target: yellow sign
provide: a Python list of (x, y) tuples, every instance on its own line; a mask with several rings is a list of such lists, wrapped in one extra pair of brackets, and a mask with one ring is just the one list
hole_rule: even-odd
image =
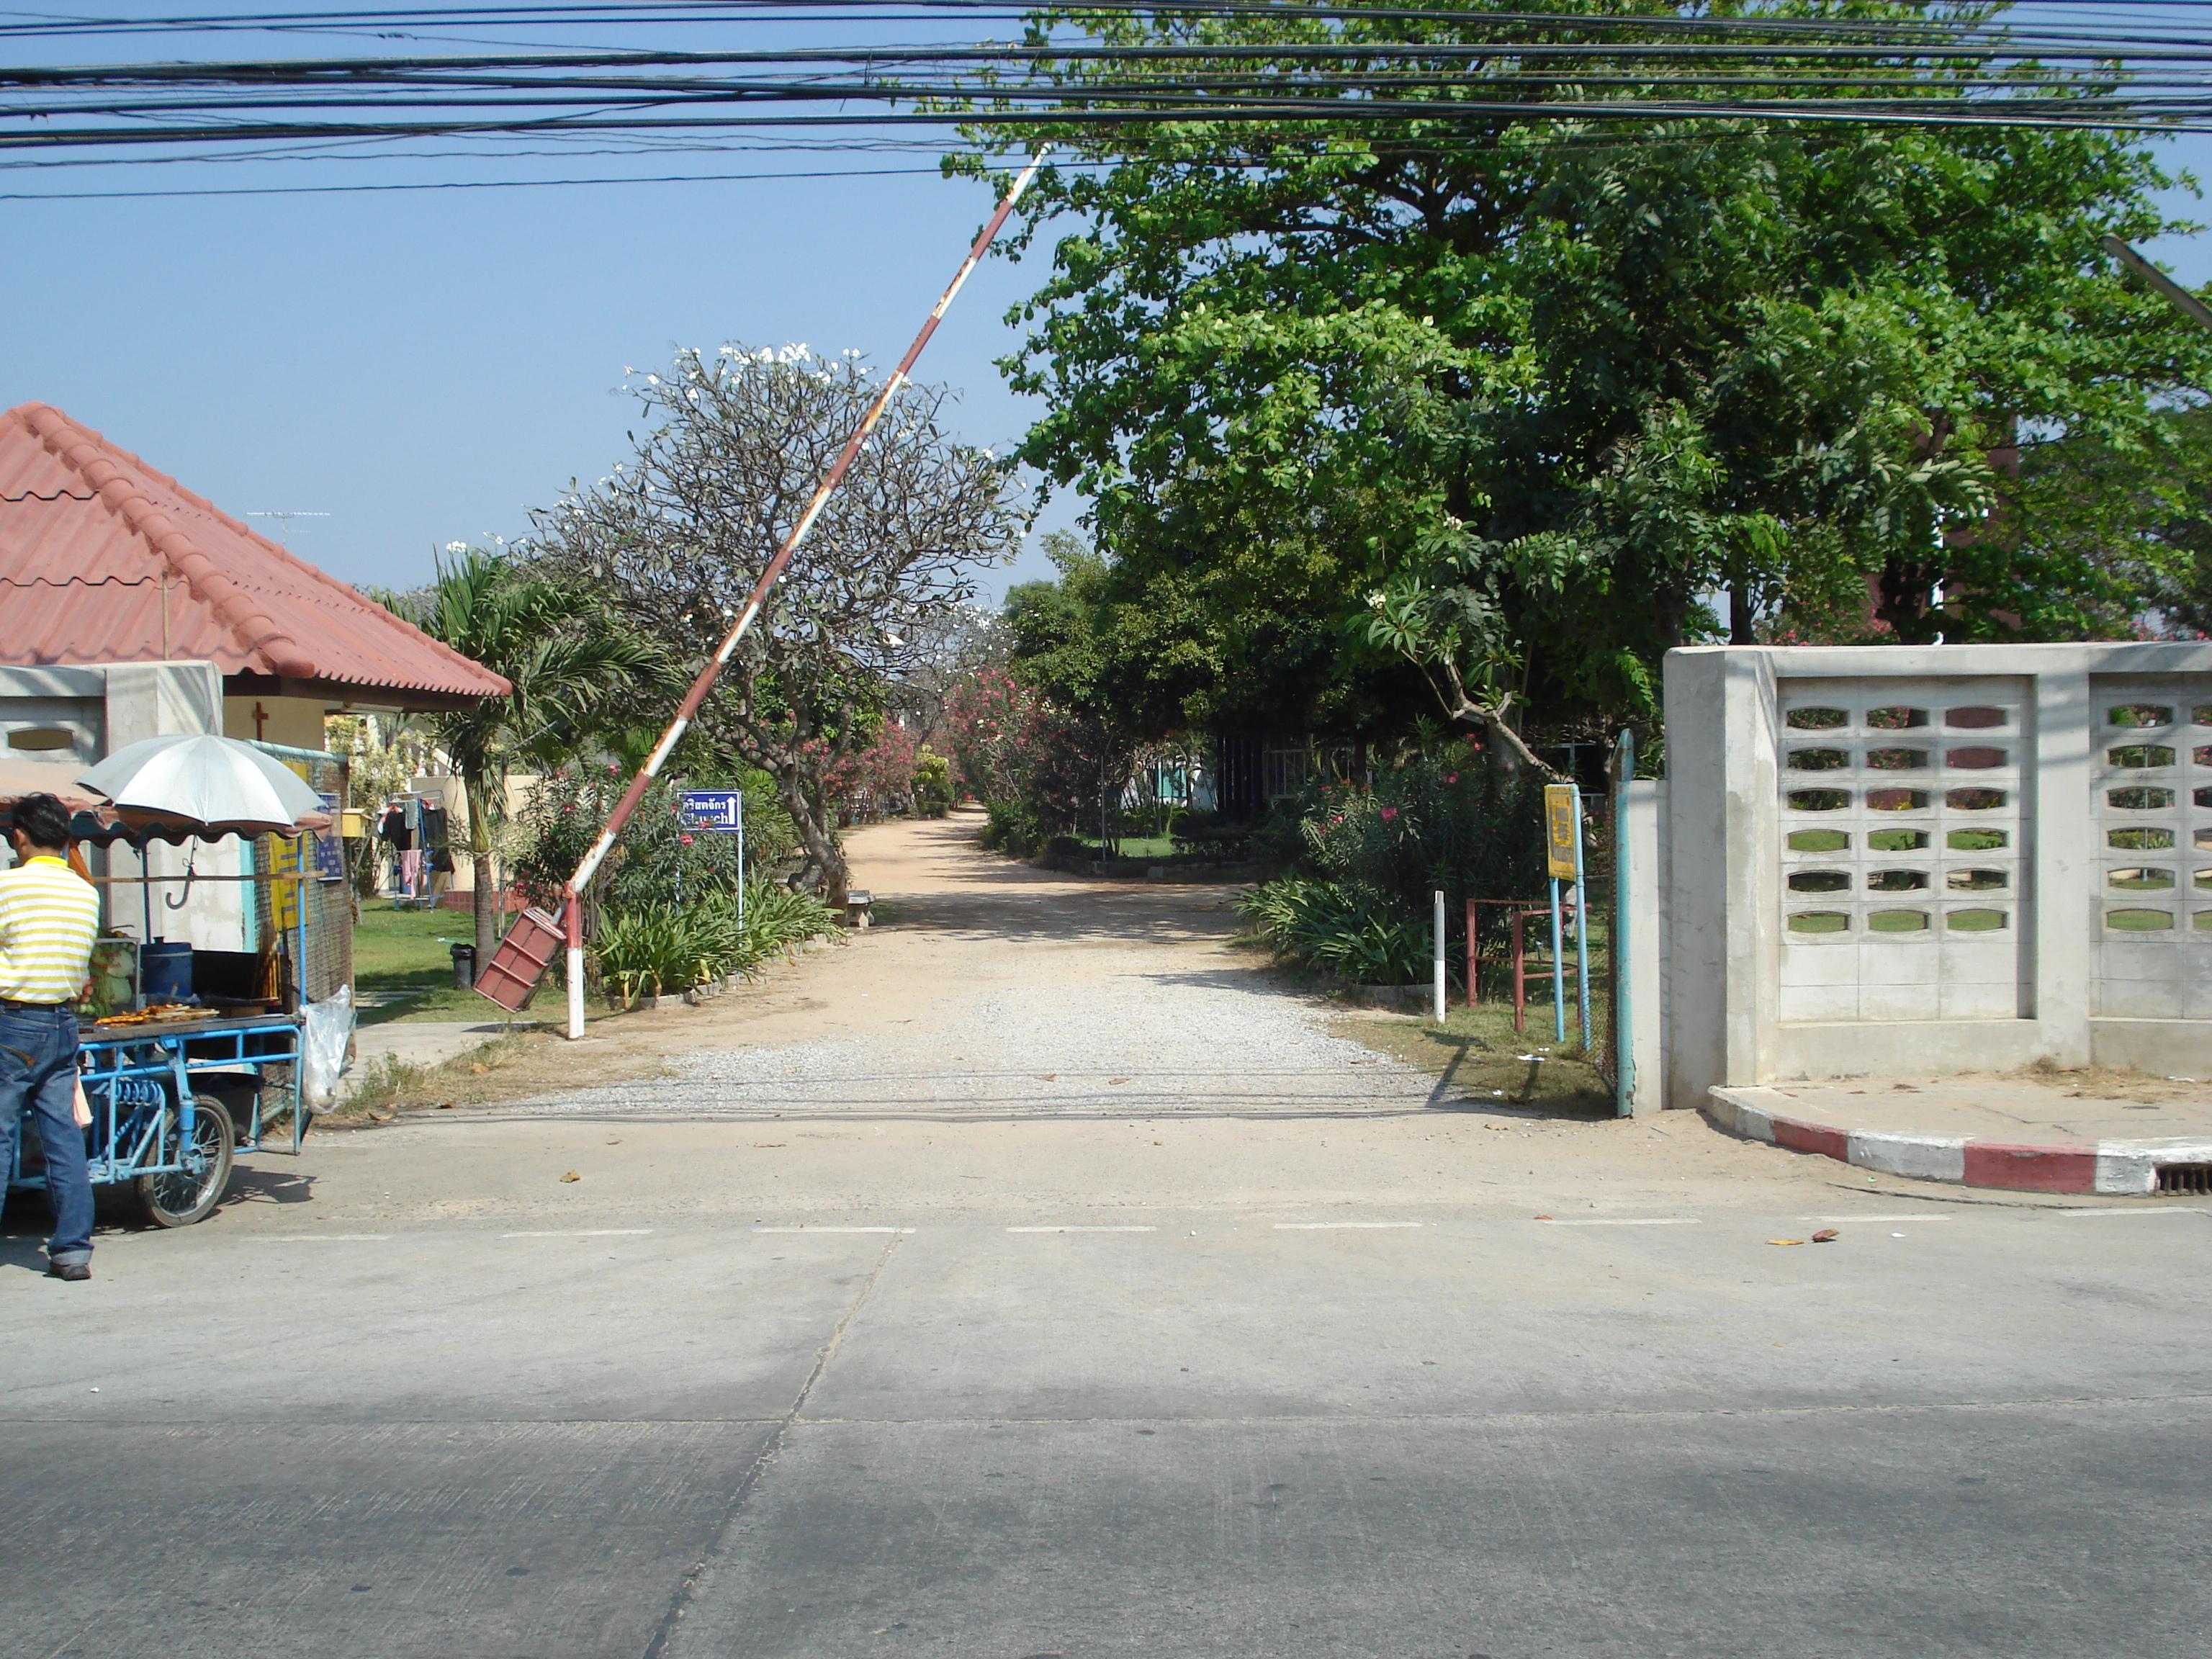
[[(270, 884), (272, 925), (281, 932), (289, 932), (299, 926), (302, 887), (298, 880), (278, 880)], [(307, 868), (304, 855), (309, 844), (307, 837), (303, 835), (289, 841), (271, 837), (271, 874), (298, 873)]]
[(1571, 784), (1554, 784), (1545, 786), (1547, 872), (1553, 878), (1572, 879), (1577, 875), (1580, 809), (1578, 787)]

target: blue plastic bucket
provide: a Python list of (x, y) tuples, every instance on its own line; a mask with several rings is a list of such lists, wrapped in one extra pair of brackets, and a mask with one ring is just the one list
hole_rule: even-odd
[(187, 943), (154, 943), (144, 945), (140, 951), (142, 998), (148, 1004), (188, 1001), (192, 994), (192, 947)]

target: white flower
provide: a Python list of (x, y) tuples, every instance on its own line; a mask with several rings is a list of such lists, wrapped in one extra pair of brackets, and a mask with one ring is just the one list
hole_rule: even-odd
[(1386, 595), (1377, 589), (1370, 592), (1367, 596), (1366, 603), (1371, 609), (1381, 611), (1386, 605)]

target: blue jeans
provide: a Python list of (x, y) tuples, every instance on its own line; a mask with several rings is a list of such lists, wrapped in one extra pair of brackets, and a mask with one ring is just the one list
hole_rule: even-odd
[(60, 1264), (89, 1261), (94, 1206), (88, 1178), (85, 1131), (74, 1121), (78, 1030), (74, 1008), (64, 1006), (51, 1009), (0, 1005), (0, 1171), (15, 1171), (20, 1121), (26, 1113), (35, 1113), (45, 1159), (46, 1190), (57, 1225), (46, 1248), (50, 1260)]

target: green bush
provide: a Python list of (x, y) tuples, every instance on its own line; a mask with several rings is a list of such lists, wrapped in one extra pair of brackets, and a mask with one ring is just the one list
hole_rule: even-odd
[(991, 802), (986, 804), (987, 821), (979, 838), (981, 846), (1017, 857), (1030, 857), (1048, 839), (1035, 812), (1026, 804)]
[[(1546, 886), (1541, 775), (1501, 774), (1464, 741), (1439, 745), (1377, 772), (1370, 786), (1322, 781), (1279, 810), (1262, 839), (1303, 866), (1298, 873), (1252, 890), (1238, 902), (1278, 953), (1364, 983), (1418, 981), (1430, 972), (1432, 894), (1446, 894), (1448, 969), (1455, 983), (1465, 984), (1466, 944), (1458, 922), (1469, 900), (1541, 900)], [(1485, 905), (1479, 920), (1494, 949), (1509, 921), (1505, 907)]]
[[(798, 836), (766, 774), (744, 768), (727, 775), (653, 781), (594, 884), (599, 901), (610, 912), (636, 913), (652, 905), (714, 891), (733, 893), (737, 878), (736, 836), (689, 830), (680, 813), (680, 797), (685, 787), (737, 787), (745, 794), (745, 865), (749, 872), (769, 869), (798, 848)], [(619, 767), (592, 762), (562, 769), (540, 779), (520, 817), (525, 847), (514, 856), (515, 879), (540, 903), (552, 908), (561, 887), (595, 838), (630, 778)]]
[(915, 813), (919, 817), (940, 818), (948, 815), (953, 799), (951, 761), (924, 748), (919, 753), (913, 769), (912, 793)]
[(1388, 899), (1371, 890), (1309, 877), (1290, 876), (1246, 890), (1236, 903), (1279, 955), (1322, 969), (1353, 983), (1395, 985), (1417, 982), (1427, 977), (1431, 960), (1428, 927), (1422, 921), (1393, 913)]
[(812, 895), (796, 893), (770, 882), (746, 884), (744, 924), (739, 928), (734, 893), (716, 890), (685, 905), (652, 902), (604, 916), (592, 950), (602, 980), (614, 1001), (678, 993), (734, 974), (751, 975), (764, 959), (782, 949), (834, 932), (838, 914)]

